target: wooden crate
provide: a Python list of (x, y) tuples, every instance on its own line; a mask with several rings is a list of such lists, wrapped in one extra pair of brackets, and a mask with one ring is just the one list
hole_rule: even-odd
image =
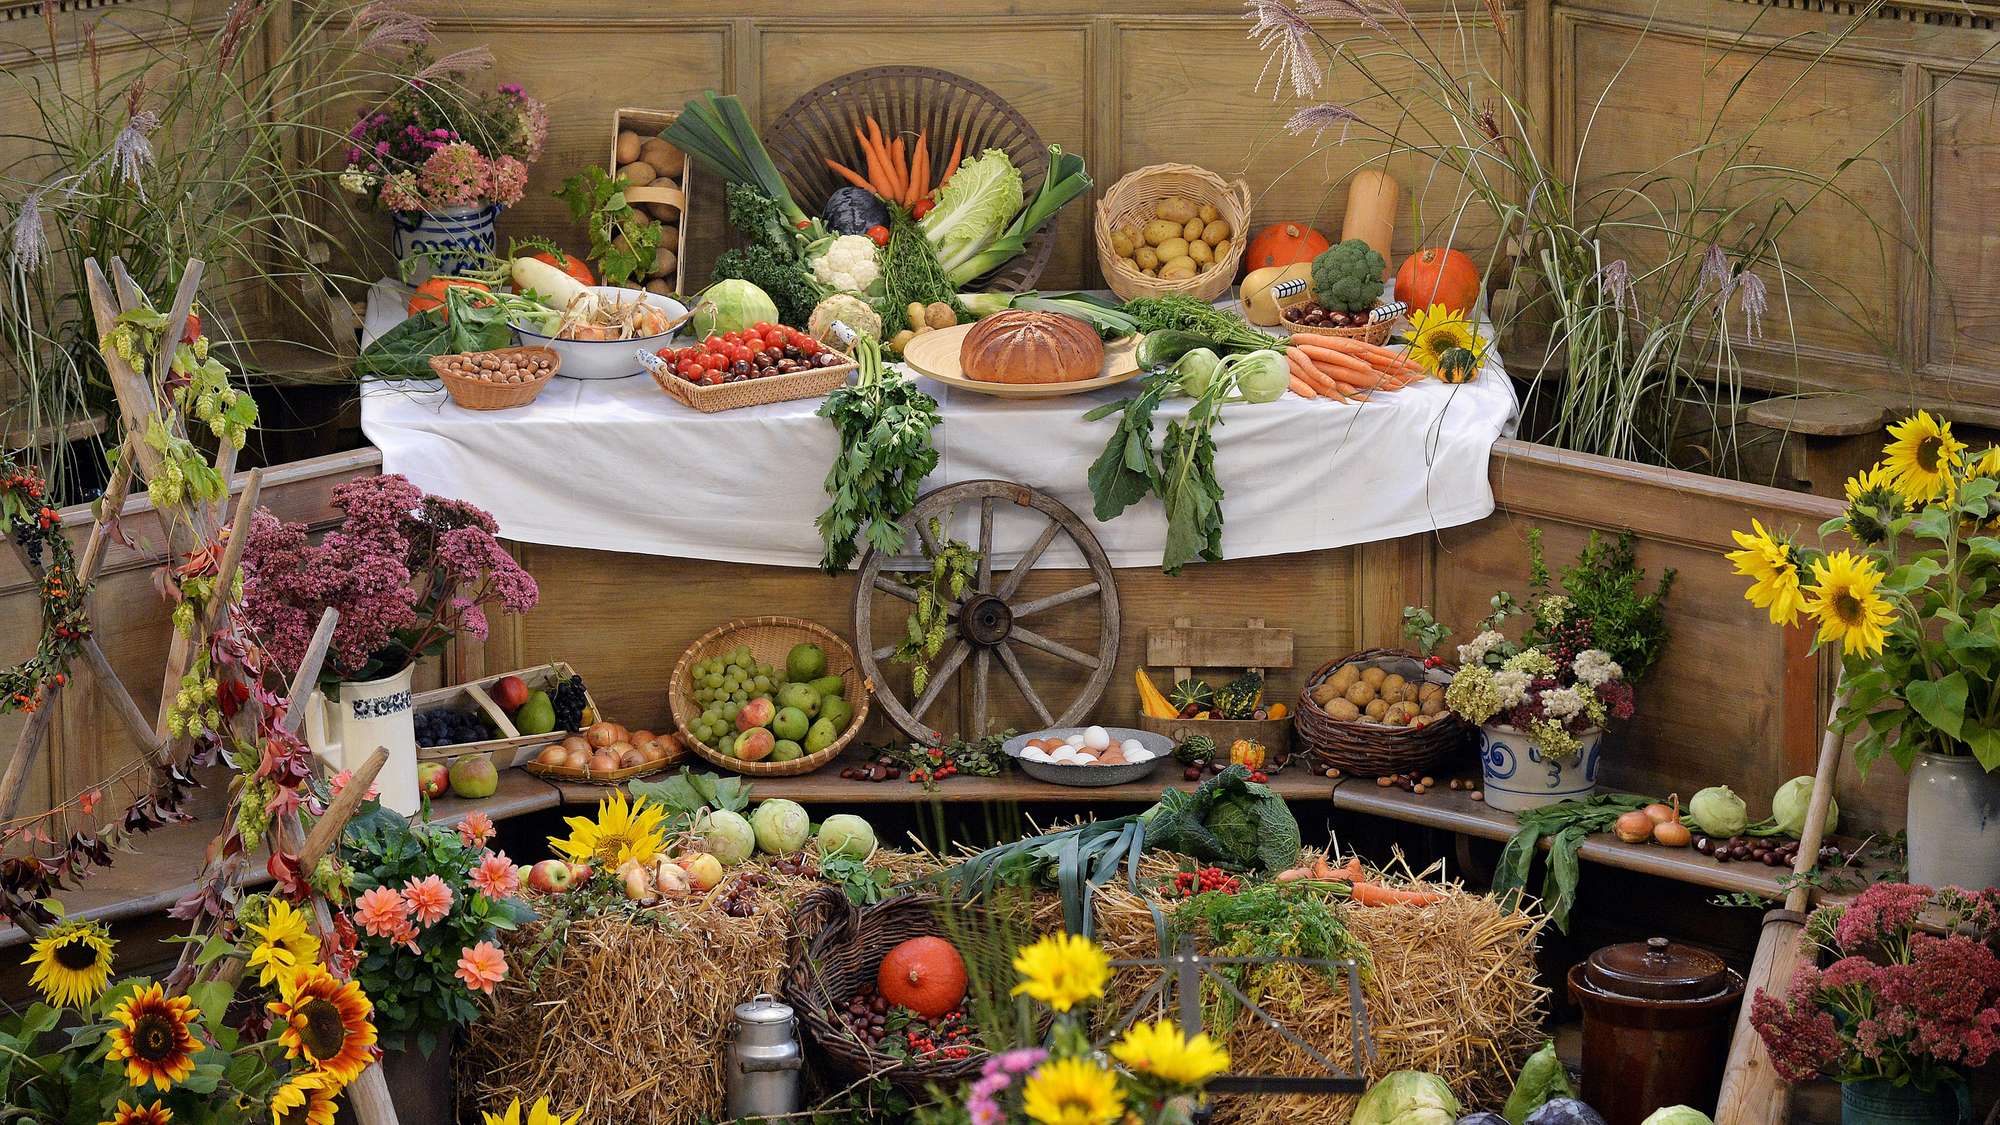
[[(683, 282), (686, 276), (686, 250), (688, 237), (687, 206), (692, 196), (692, 175), (695, 159), (691, 154), (684, 154), (685, 160), (678, 187), (657, 182), (643, 187), (627, 188), (627, 200), (635, 205), (644, 203), (661, 204), (677, 209), (679, 215), (675, 222), (676, 237), (671, 241), (676, 263), (669, 279), (675, 294), (684, 293)], [(677, 110), (654, 110), (638, 108), (620, 108), (615, 111), (608, 168), (614, 175), (619, 171), (615, 144), (619, 133), (629, 129), (644, 138), (658, 137), (680, 116)]]
[[(575, 675), (569, 665), (561, 662), (494, 674), (476, 680), (417, 693), (412, 698), (413, 714), (440, 708), (464, 709), (467, 704), (486, 715), (500, 733), (498, 737), (476, 742), (417, 748), (418, 761), (449, 761), (470, 754), (493, 753), (495, 767), (503, 769), (526, 762), (547, 743), (560, 740), (573, 732), (563, 729), (532, 735), (520, 733), (488, 692), (495, 682), (510, 675), (520, 677), (530, 689), (551, 690), (558, 675)], [(604, 719), (586, 685), (586, 708), (599, 719)]]
[[(1146, 664), (1150, 667), (1167, 667), (1173, 671), (1170, 686), (1202, 670), (1227, 670), (1231, 679), (1240, 672), (1255, 670), (1266, 676), (1263, 698), (1271, 702), (1288, 702), (1291, 693), (1275, 689), (1269, 672), (1294, 666), (1294, 638), (1291, 630), (1266, 628), (1262, 618), (1250, 618), (1244, 626), (1195, 626), (1189, 618), (1179, 616), (1172, 627), (1148, 629)], [(1180, 740), (1197, 733), (1211, 738), (1224, 755), (1232, 742), (1242, 738), (1261, 743), (1275, 761), (1289, 756), (1292, 743), (1292, 718), (1254, 720), (1156, 718), (1140, 713), (1139, 728)]]

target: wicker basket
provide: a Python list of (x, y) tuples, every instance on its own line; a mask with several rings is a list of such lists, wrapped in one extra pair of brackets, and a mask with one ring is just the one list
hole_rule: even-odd
[[(773, 162), (809, 214), (846, 182), (826, 166), (827, 158), (856, 169), (864, 166), (854, 131), (871, 114), (885, 133), (913, 138), (919, 130), (946, 150), (933, 155), (941, 174), (953, 138), (963, 138), (963, 156), (968, 158), (991, 147), (1005, 151), (1031, 190), (1044, 179), (1048, 164), (1048, 147), (1030, 123), (991, 89), (955, 73), (919, 66), (888, 66), (860, 70), (839, 76), (803, 94), (773, 118), (764, 140)], [(1049, 223), (1029, 238), (1022, 253), (964, 288), (1011, 292), (1033, 289), (1052, 252), (1055, 223)]]
[(642, 353), (640, 359), (654, 382), (671, 397), (700, 412), (709, 413), (811, 397), (821, 397), (844, 384), (858, 365), (851, 361), (833, 366), (713, 385), (697, 384), (681, 377), (656, 356)]
[(523, 346), (469, 354), (474, 355), (536, 355), (550, 360), (549, 366), (537, 377), (521, 383), (494, 383), (457, 374), (447, 369), (445, 362), (455, 356), (432, 356), (428, 361), (434, 373), (440, 378), (453, 401), (465, 409), (484, 411), (512, 408), (526, 405), (534, 400), (560, 368), (560, 355), (552, 349), (538, 346)]
[(1355, 327), (1311, 326), (1300, 323), (1291, 318), (1291, 309), (1298, 306), (1280, 307), (1279, 313), (1282, 326), (1290, 331), (1361, 340), (1367, 343), (1378, 345), (1386, 344), (1391, 337), (1395, 321), (1390, 319)]
[[(669, 685), (669, 701), (683, 743), (696, 754), (714, 764), (748, 776), (769, 777), (795, 776), (809, 773), (832, 761), (857, 735), (869, 715), (872, 685), (862, 677), (851, 646), (832, 631), (814, 622), (793, 617), (767, 616), (732, 621), (711, 630), (689, 646), (676, 663)], [(841, 675), (846, 683), (846, 698), (855, 711), (848, 728), (830, 747), (787, 762), (744, 761), (707, 746), (694, 737), (690, 725), (703, 709), (693, 700), (692, 666), (697, 662), (741, 646), (748, 647), (759, 662), (782, 665), (792, 645), (817, 642), (825, 650), (827, 673)]]
[(869, 907), (853, 907), (840, 889), (828, 886), (813, 891), (797, 906), (797, 944), (781, 981), (781, 991), (812, 1037), (818, 1059), (847, 1081), (878, 1073), (902, 1089), (919, 1090), (932, 1082), (951, 1087), (979, 1073), (987, 1057), (977, 1049), (962, 1059), (922, 1058), (896, 1060), (875, 1050), (871, 1044), (851, 1031), (839, 1017), (838, 1007), (873, 985), (883, 956), (902, 941), (921, 936), (944, 936), (938, 917), (939, 898), (929, 893), (906, 894)]
[[(1401, 727), (1365, 721), (1334, 720), (1311, 696), (1314, 689), (1342, 666), (1357, 663), (1369, 665), (1391, 661), (1411, 661), (1421, 666), (1421, 658), (1406, 650), (1370, 649), (1324, 664), (1307, 680), (1301, 690), (1295, 714), (1295, 737), (1303, 743), (1317, 770), (1332, 768), (1363, 777), (1427, 770), (1453, 754), (1469, 747), (1477, 731), (1462, 718), (1447, 711), (1445, 717), (1421, 727)], [(1427, 670), (1426, 679), (1432, 682), (1449, 682), (1450, 674), (1440, 669)]]
[[(1170, 163), (1141, 167), (1118, 180), (1097, 204), (1094, 233), (1099, 265), (1109, 287), (1122, 299), (1180, 294), (1211, 302), (1230, 288), (1245, 249), (1251, 209), (1249, 185), (1240, 178), (1231, 184), (1216, 174), (1195, 166)], [(1183, 196), (1214, 207), (1232, 231), (1228, 253), (1191, 279), (1167, 280), (1145, 276), (1124, 263), (1112, 249), (1112, 232), (1122, 226), (1143, 227), (1160, 201), (1171, 196)]]

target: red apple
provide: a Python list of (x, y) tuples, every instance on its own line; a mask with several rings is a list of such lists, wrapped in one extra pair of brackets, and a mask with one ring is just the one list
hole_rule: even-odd
[(529, 887), (541, 893), (558, 894), (568, 891), (575, 879), (571, 865), (563, 860), (551, 858), (538, 862), (530, 870), (528, 880)]
[(419, 782), (421, 791), (424, 796), (434, 799), (443, 796), (449, 788), (449, 769), (443, 762), (427, 761), (419, 764)]
[(733, 748), (734, 755), (744, 761), (753, 762), (762, 760), (770, 756), (775, 747), (775, 738), (767, 728), (755, 727), (738, 736)]
[(735, 720), (736, 729), (741, 733), (755, 728), (768, 726), (772, 722), (775, 715), (775, 706), (769, 698), (759, 697), (748, 701), (741, 706)]
[(588, 882), (592, 874), (592, 868), (588, 863), (571, 862), (567, 864), (572, 878), (573, 885), (578, 886)]
[(519, 709), (528, 700), (529, 690), (526, 684), (517, 676), (508, 675), (501, 678), (494, 683), (488, 693), (495, 703), (504, 710), (511, 713)]

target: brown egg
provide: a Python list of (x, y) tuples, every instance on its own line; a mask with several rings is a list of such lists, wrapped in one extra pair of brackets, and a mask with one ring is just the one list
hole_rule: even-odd
[(1117, 765), (1128, 764), (1121, 748), (1113, 747), (1105, 751), (1097, 760), (1097, 764), (1104, 765)]

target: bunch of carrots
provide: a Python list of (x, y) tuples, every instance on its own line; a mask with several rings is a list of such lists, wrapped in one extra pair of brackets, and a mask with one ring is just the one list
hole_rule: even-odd
[(887, 138), (871, 114), (865, 117), (866, 132), (857, 126), (854, 131), (864, 159), (865, 175), (830, 158), (824, 161), (830, 169), (853, 185), (872, 192), (884, 199), (910, 208), (915, 217), (922, 218), (934, 204), (933, 193), (956, 171), (962, 155), (963, 138), (956, 138), (942, 174), (932, 181), (932, 156), (925, 133), (918, 131), (913, 145), (906, 149), (904, 137)]
[(1278, 873), (1275, 878), (1278, 883), (1304, 882), (1312, 885), (1325, 884), (1336, 893), (1343, 893), (1360, 906), (1426, 906), (1442, 901), (1444, 896), (1435, 892), (1387, 886), (1367, 880), (1359, 856), (1352, 856), (1341, 866), (1335, 867), (1322, 855), (1312, 863)]
[(1346, 337), (1294, 331), (1285, 352), (1291, 372), (1290, 389), (1304, 398), (1330, 397), (1345, 402), (1373, 391), (1393, 391), (1424, 377), (1423, 367), (1392, 348)]

